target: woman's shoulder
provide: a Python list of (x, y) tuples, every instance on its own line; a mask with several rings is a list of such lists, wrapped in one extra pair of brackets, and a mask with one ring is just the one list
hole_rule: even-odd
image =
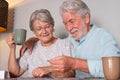
[(68, 39), (66, 38), (62, 39), (58, 39), (57, 43), (60, 45), (65, 46), (70, 46), (71, 45)]
[(68, 39), (67, 38), (61, 39), (59, 37), (58, 42), (63, 43), (70, 43)]

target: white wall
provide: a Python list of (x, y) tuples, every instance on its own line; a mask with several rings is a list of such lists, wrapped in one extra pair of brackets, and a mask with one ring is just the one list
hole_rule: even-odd
[[(55, 20), (55, 34), (53, 34), (57, 37), (63, 38), (67, 35), (62, 22), (61, 18), (59, 14), (59, 7), (63, 0), (21, 0), (22, 2), (22, 4), (17, 4), (17, 6), (15, 6), (14, 25), (13, 27), (16, 28), (23, 28), (27, 29), (28, 32), (27, 37), (28, 38), (32, 36), (34, 36), (34, 34), (30, 31), (29, 26), (29, 18), (32, 12), (37, 9), (45, 8), (49, 10), (53, 16)], [(91, 22), (96, 24), (108, 30), (115, 38), (118, 44), (120, 45), (120, 31), (119, 33), (120, 27), (120, 4), (119, 6), (120, 0), (93, 0), (95, 1), (88, 0), (84, 0), (88, 5), (90, 7), (91, 13)], [(7, 70), (7, 65), (9, 52), (9, 48), (5, 40), (8, 34), (9, 33), (0, 33), (0, 70)], [(21, 46), (18, 46), (17, 49), (17, 57), (19, 56), (18, 52)]]

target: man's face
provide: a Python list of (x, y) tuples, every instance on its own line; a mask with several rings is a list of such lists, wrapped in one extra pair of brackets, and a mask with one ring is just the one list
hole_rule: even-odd
[(63, 22), (67, 31), (70, 33), (75, 40), (79, 40), (81, 38), (86, 35), (87, 31), (87, 24), (85, 20), (87, 19), (82, 18), (76, 14), (74, 13), (66, 12), (65, 11), (62, 15)]

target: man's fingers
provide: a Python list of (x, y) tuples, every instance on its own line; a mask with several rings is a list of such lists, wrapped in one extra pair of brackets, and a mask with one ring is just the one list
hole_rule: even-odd
[(30, 46), (30, 54), (32, 54), (32, 49), (33, 51), (34, 46)]
[(43, 77), (45, 75), (42, 73), (38, 75), (40, 76), (38, 77)]
[(55, 63), (56, 62), (61, 61), (63, 56), (59, 56), (54, 58), (53, 58), (49, 60), (47, 60), (51, 63)]
[(22, 48), (20, 50), (20, 56), (24, 56), (23, 55), (27, 48), (22, 46)]

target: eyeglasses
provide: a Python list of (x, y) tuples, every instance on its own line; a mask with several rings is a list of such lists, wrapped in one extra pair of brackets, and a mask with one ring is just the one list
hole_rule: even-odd
[(49, 30), (52, 25), (50, 24), (45, 25), (44, 27), (40, 26), (33, 29), (37, 32), (39, 32), (37, 31), (42, 32), (44, 30)]

